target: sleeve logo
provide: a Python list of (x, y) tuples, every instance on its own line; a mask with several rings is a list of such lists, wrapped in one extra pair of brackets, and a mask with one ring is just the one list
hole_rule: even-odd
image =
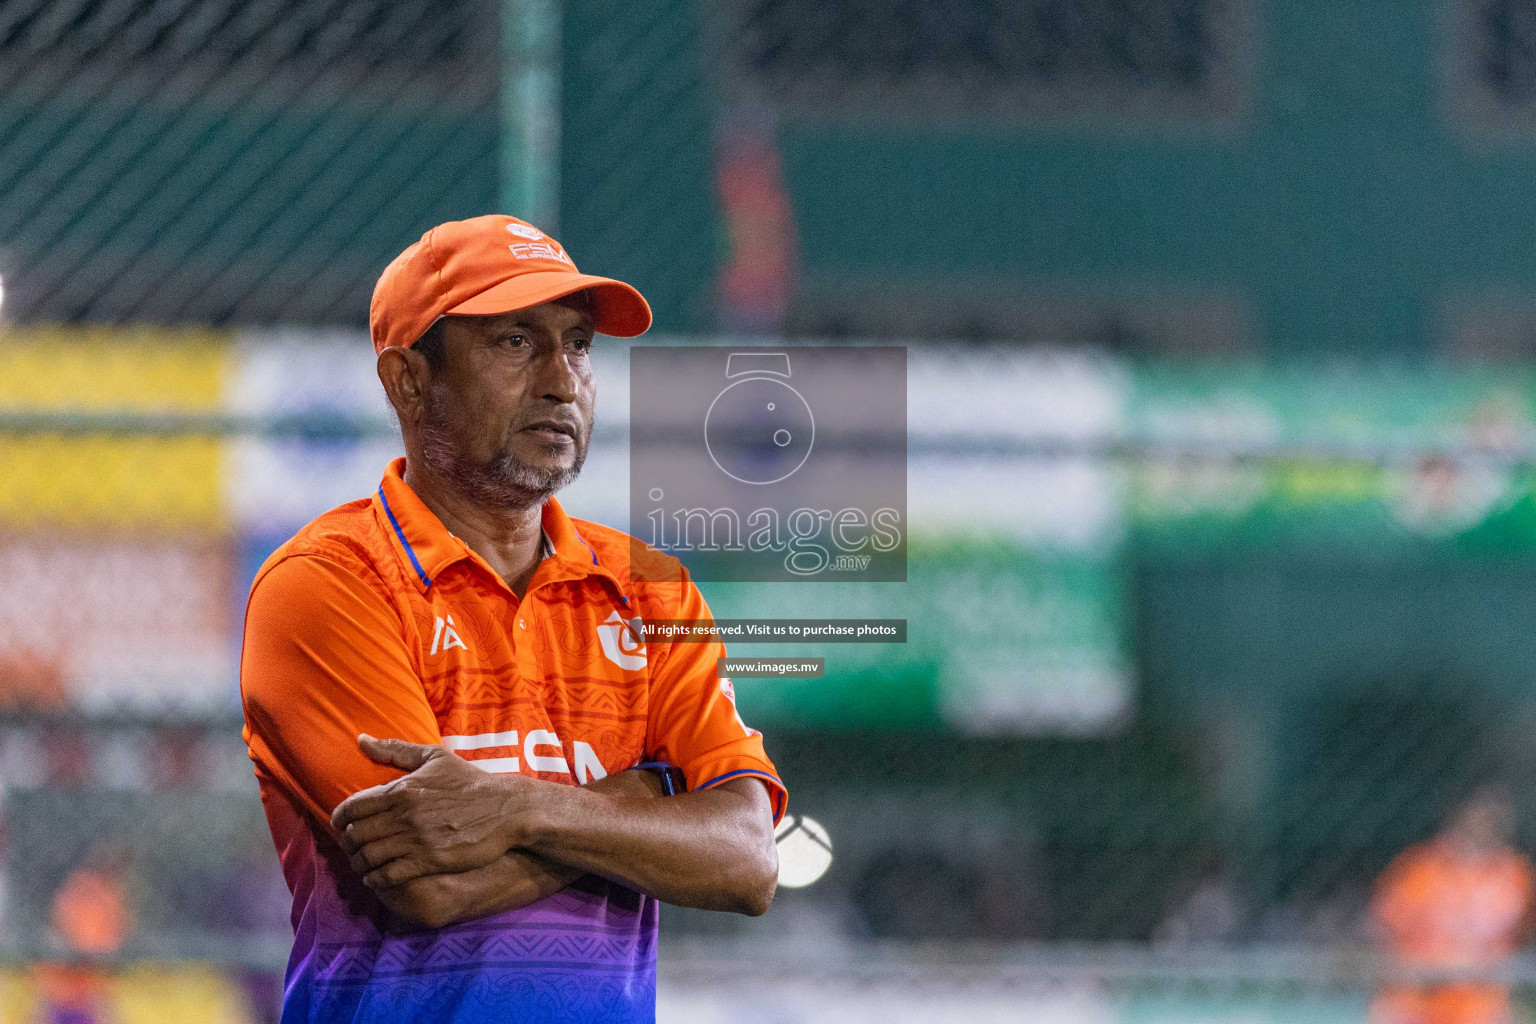
[(719, 677), (719, 692), (726, 698), (731, 705), (735, 719), (738, 724), (748, 736), (759, 735), (758, 731), (746, 725), (736, 705), (736, 699), (733, 681), (727, 677)]

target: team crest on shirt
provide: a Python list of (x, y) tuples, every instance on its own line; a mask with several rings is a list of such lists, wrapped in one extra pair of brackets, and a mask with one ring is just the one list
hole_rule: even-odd
[(641, 637), (643, 627), (641, 618), (624, 619), (615, 610), (606, 621), (596, 627), (603, 653), (607, 659), (622, 669), (633, 671), (645, 668), (647, 664), (647, 651)]

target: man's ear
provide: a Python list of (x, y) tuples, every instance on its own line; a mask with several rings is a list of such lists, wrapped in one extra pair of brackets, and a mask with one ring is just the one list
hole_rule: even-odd
[(388, 399), (402, 422), (413, 424), (418, 422), (424, 405), (426, 390), (430, 382), (430, 369), (427, 359), (418, 351), (390, 346), (379, 353), (376, 365), (377, 374)]

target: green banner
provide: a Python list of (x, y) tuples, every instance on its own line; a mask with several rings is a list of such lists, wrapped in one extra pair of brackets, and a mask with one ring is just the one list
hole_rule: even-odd
[[(1336, 541), (1390, 547), (1409, 541), (1440, 540), (1496, 547), (1536, 547), (1536, 475), (1508, 465), (1507, 457), (1536, 448), (1536, 377), (1527, 369), (1284, 366), (1146, 365), (1135, 370), (1126, 426), (1131, 438), (1188, 452), (1185, 457), (1159, 459), (1132, 472), (1128, 511), (1140, 539), (1220, 543), (1312, 543)], [(1469, 451), (1481, 453), (1481, 458), (1451, 458)], [(1223, 445), (1246, 455), (1222, 456)]]
[(1043, 554), (1014, 543), (971, 541), (911, 547), (908, 583), (702, 584), (715, 616), (721, 618), (901, 618), (908, 621), (906, 644), (779, 644), (731, 643), (731, 656), (824, 658), (824, 679), (741, 679), (735, 685), (744, 716), (753, 725), (810, 729), (948, 727), (976, 733), (1093, 733), (1110, 728), (1128, 712), (1131, 697), (1130, 662), (1125, 640), (1121, 574), (1117, 558)]

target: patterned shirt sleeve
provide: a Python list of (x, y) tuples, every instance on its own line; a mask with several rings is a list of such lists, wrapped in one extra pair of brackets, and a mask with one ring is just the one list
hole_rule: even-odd
[(287, 558), (257, 580), (247, 610), (241, 668), (241, 685), (247, 740), (258, 771), (267, 773), (324, 824), (337, 804), (355, 792), (400, 777), (402, 770), (369, 761), (356, 746), (359, 733), (425, 744), (442, 742), (436, 720), (408, 653), (401, 617), (385, 597), (348, 569), (326, 558), (306, 555)]
[[(684, 772), (690, 790), (707, 789), (734, 778), (756, 777), (768, 788), (773, 804), (775, 825), (786, 811), (787, 791), (765, 751), (762, 734), (745, 723), (736, 708), (732, 681), (717, 677), (717, 659), (726, 656), (723, 642), (707, 643), (666, 643), (656, 645), (658, 664), (652, 675), (647, 748), (655, 759), (677, 765)], [(705, 601), (695, 585), (685, 578), (681, 583), (653, 585), (676, 591), (675, 611), (667, 617), (681, 619), (712, 619)]]

